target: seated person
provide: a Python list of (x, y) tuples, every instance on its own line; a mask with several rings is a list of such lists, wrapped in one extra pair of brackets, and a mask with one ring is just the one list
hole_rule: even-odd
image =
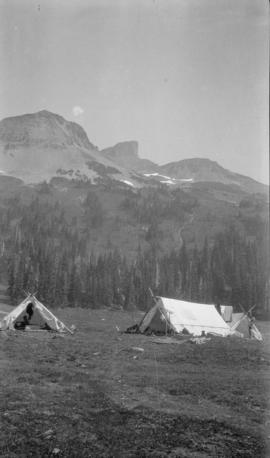
[(25, 330), (25, 327), (30, 324), (29, 323), (28, 319), (26, 315), (23, 316), (23, 321), (19, 322), (17, 322), (14, 324), (14, 328), (18, 330)]

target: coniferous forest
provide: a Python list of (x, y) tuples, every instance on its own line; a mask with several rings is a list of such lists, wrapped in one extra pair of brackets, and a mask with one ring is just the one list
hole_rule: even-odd
[(120, 212), (113, 222), (118, 225), (118, 231), (131, 221), (140, 223), (144, 229), (144, 235), (131, 252), (123, 250), (121, 241), (118, 245), (107, 240), (105, 249), (97, 251), (91, 242), (106, 224), (108, 212), (99, 196), (91, 189), (79, 203), (80, 213), (71, 216), (64, 205), (56, 199), (47, 198), (51, 193), (50, 187), (44, 184), (38, 192), (23, 200), (18, 194), (6, 199), (0, 208), (1, 260), (1, 283), (8, 283), (8, 292), (13, 303), (17, 303), (27, 291), (37, 292), (38, 298), (51, 307), (65, 306), (94, 308), (107, 307), (119, 307), (125, 310), (146, 309), (152, 304), (149, 286), (156, 295), (180, 298), (199, 302), (234, 305), (237, 310), (242, 306), (247, 310), (256, 303), (256, 315), (267, 316), (269, 312), (268, 254), (266, 248), (268, 241), (267, 226), (258, 221), (258, 214), (253, 214), (250, 209), (255, 205), (248, 198), (241, 201), (238, 208), (238, 217), (243, 210), (249, 226), (255, 225), (252, 237), (244, 231), (232, 219), (213, 235), (205, 234), (201, 243), (189, 243), (182, 239), (173, 248), (161, 249), (160, 244), (162, 238), (161, 221), (174, 218), (180, 226), (193, 215), (199, 204), (195, 197), (181, 191), (171, 194), (167, 191), (151, 191), (147, 194), (125, 191), (118, 206)]

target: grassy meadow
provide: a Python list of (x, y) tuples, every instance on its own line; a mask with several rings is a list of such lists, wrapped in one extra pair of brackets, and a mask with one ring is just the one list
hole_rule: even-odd
[(206, 458), (211, 457), (256, 458), (269, 456), (270, 428), (270, 416), (267, 412), (270, 381), (270, 324), (262, 323), (257, 324), (264, 336), (264, 343), (234, 338), (213, 338), (202, 346), (186, 341), (181, 341), (177, 344), (159, 344), (154, 337), (125, 334), (118, 332), (135, 323), (142, 315), (116, 311), (71, 309), (56, 310), (57, 316), (69, 326), (73, 324), (77, 327), (74, 335), (63, 335), (46, 332), (0, 332), (0, 393), (1, 401), (0, 456), (5, 458), (22, 457), (141, 457), (185, 457)]

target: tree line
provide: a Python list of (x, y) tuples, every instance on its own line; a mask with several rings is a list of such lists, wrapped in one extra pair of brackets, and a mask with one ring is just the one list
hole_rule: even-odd
[[(11, 206), (1, 212), (0, 228), (1, 234), (5, 234), (0, 251), (2, 280), (7, 280), (9, 294), (14, 304), (24, 296), (24, 291), (37, 292), (38, 298), (50, 307), (66, 306), (95, 308), (116, 306), (127, 310), (138, 309), (145, 310), (149, 308), (152, 300), (149, 291), (149, 286), (156, 295), (178, 298), (204, 303), (231, 304), (237, 309), (241, 305), (247, 309), (256, 304), (257, 315), (266, 316), (269, 312), (268, 257), (265, 248), (267, 235), (249, 240), (233, 226), (216, 235), (214, 241), (209, 242), (206, 238), (202, 248), (187, 249), (185, 243), (166, 254), (161, 255), (155, 244), (150, 244), (150, 249), (144, 250), (139, 246), (135, 257), (130, 260), (116, 249), (99, 254), (87, 251), (87, 238), (89, 234), (80, 233), (75, 221), (67, 221), (63, 209), (58, 205), (45, 204), (41, 206), (39, 200), (35, 199), (23, 211), (20, 202), (15, 200)], [(102, 220), (102, 215), (95, 202), (88, 197), (89, 203)], [(87, 202), (85, 215), (89, 219)]]

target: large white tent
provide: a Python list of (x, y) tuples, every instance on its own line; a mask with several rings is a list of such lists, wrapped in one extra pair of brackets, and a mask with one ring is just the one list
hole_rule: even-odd
[(62, 322), (40, 302), (36, 298), (34, 295), (28, 295), (27, 298), (16, 307), (8, 314), (4, 317), (0, 323), (0, 330), (6, 330), (10, 329), (12, 330), (29, 328), (30, 329), (41, 329), (57, 331), (59, 332), (70, 331), (63, 322)]
[(223, 336), (228, 336), (231, 332), (230, 326), (223, 319), (216, 309), (214, 305), (203, 304), (190, 302), (162, 297), (156, 297), (156, 303), (144, 317), (138, 327), (139, 332), (167, 333), (171, 332), (180, 333), (185, 330), (192, 335), (199, 336), (203, 333), (210, 333)]

